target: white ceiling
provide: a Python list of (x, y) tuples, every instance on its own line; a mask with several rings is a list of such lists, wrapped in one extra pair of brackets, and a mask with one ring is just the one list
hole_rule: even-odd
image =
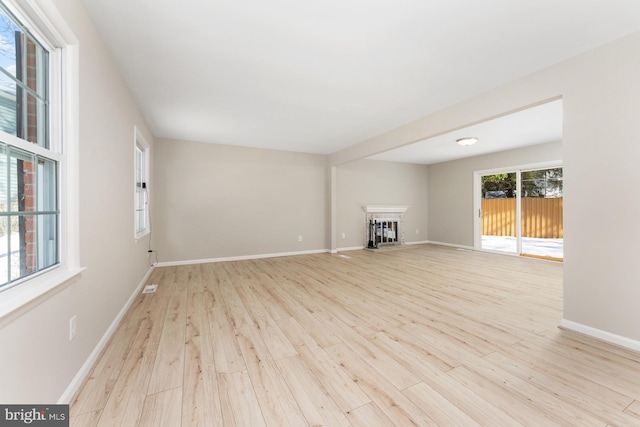
[(640, 30), (640, 1), (634, 0), (290, 0), (82, 0), (156, 137), (328, 154), (347, 147), (605, 43)]

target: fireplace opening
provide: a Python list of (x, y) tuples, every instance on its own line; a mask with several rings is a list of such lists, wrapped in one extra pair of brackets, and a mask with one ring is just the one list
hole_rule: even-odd
[(397, 219), (373, 219), (370, 224), (368, 248), (375, 248), (381, 245), (395, 245), (399, 244), (399, 224)]

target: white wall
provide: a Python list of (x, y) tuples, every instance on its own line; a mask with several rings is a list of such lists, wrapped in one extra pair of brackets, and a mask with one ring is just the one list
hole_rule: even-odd
[[(158, 140), (156, 146), (157, 208), (154, 214), (154, 228), (160, 231), (155, 239), (160, 262), (170, 262), (318, 250), (326, 249), (326, 156), (194, 142), (167, 140)], [(304, 240), (298, 241), (300, 234)]]
[[(55, 403), (63, 394), (87, 358), (149, 269), (145, 238), (136, 243), (133, 237), (133, 163), (134, 125), (140, 126), (150, 145), (153, 156), (153, 140), (128, 90), (119, 75), (79, 0), (57, 0), (53, 2), (80, 41), (80, 240), (81, 266), (86, 267), (80, 280), (10, 323), (0, 323), (0, 403)], [(77, 337), (72, 341), (68, 341), (69, 319), (77, 314)]]
[(640, 33), (636, 33), (441, 111), (332, 155), (331, 164), (340, 164), (446, 132), (559, 97), (563, 98), (564, 219), (564, 316), (566, 320), (636, 341), (640, 340), (640, 311), (637, 306), (640, 299), (640, 272), (634, 267), (637, 263), (637, 243), (640, 239), (640, 199), (637, 194), (636, 173), (640, 156)]
[(430, 241), (465, 246), (474, 246), (474, 226), (475, 212), (473, 206), (473, 176), (475, 171), (562, 160), (562, 142), (556, 142), (500, 152), (491, 154), (435, 164), (429, 166), (429, 185), (428, 189), (429, 199), (429, 219), (428, 232)]
[[(405, 215), (405, 242), (427, 241), (427, 203), (428, 167), (423, 165), (373, 160), (360, 160), (340, 165), (337, 169), (337, 213), (336, 234), (337, 248), (361, 247), (364, 243), (363, 225), (365, 215), (363, 209), (363, 205), (399, 205), (410, 206)], [(345, 238), (341, 237), (345, 232)]]
[(637, 184), (640, 153), (640, 33), (577, 58), (568, 65), (564, 103), (564, 170), (566, 191), (565, 204), (565, 233), (564, 306), (566, 319), (635, 340), (640, 340), (640, 271), (636, 268), (638, 261), (637, 243), (640, 239), (640, 198)]

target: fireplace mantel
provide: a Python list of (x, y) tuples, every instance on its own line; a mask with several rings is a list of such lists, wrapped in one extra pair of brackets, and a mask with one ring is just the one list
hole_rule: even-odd
[(363, 210), (367, 213), (405, 213), (410, 206), (403, 206), (381, 205), (364, 205)]

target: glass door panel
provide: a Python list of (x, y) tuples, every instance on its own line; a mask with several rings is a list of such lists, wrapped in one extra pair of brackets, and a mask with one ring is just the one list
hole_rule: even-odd
[(517, 234), (517, 172), (510, 172), (481, 176), (481, 217), (482, 221), (481, 230), (481, 249), (518, 253)]
[(563, 259), (563, 168), (558, 168), (533, 170), (521, 172), (521, 220), (522, 254), (557, 259)]

